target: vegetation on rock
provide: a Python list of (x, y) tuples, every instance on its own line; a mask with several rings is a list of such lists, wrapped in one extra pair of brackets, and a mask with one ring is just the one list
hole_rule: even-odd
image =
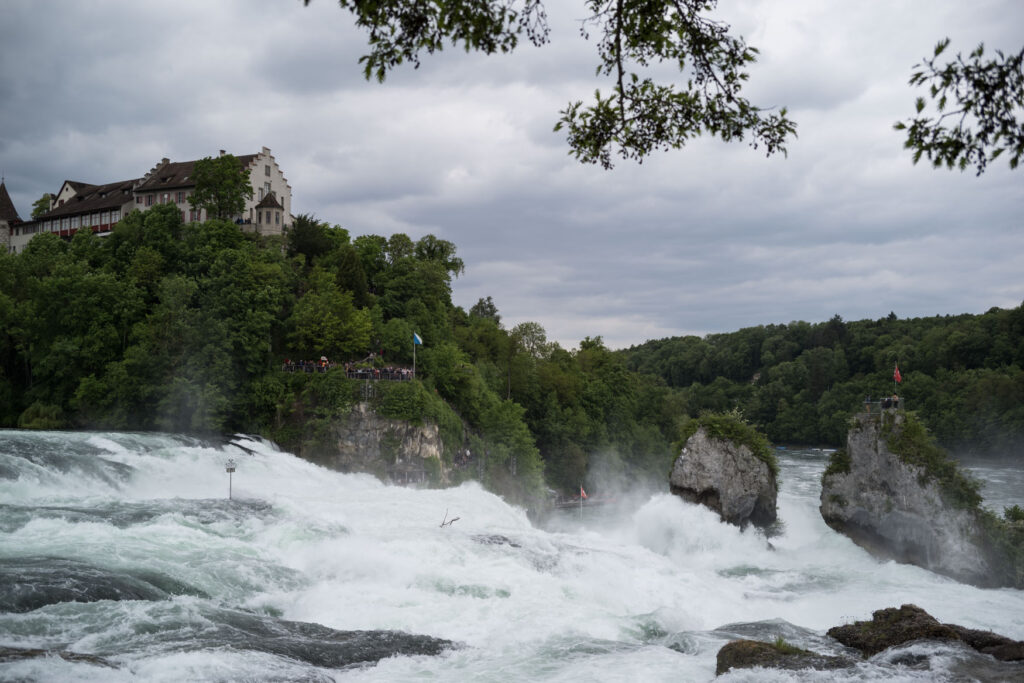
[(882, 434), (890, 451), (895, 454), (905, 463), (923, 468), (924, 481), (933, 480), (937, 482), (947, 502), (964, 509), (973, 509), (978, 507), (982, 500), (980, 493), (981, 484), (963, 471), (958, 465), (935, 441), (921, 421), (912, 413), (902, 413), (898, 422), (895, 413), (887, 413), (883, 416)]
[(704, 410), (698, 418), (689, 421), (683, 429), (681, 439), (682, 444), (702, 426), (710, 437), (746, 446), (754, 456), (766, 464), (771, 472), (774, 479), (778, 482), (779, 474), (778, 461), (766, 437), (744, 421), (738, 410), (720, 414)]

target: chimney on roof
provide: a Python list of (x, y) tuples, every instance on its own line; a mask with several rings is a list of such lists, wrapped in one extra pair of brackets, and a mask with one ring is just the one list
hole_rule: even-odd
[(219, 151), (219, 156), (223, 157), (226, 153), (227, 152), (223, 149), (222, 149), (220, 150)]
[(161, 159), (161, 165), (165, 165), (169, 163), (169, 158), (165, 157)]

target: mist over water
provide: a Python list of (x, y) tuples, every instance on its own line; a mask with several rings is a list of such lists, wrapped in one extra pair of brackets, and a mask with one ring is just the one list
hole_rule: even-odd
[[(94, 660), (60, 658), (0, 659), (0, 680), (270, 680), (697, 681), (713, 679), (717, 649), (735, 637), (784, 638), (796, 645), (836, 653), (823, 631), (881, 608), (914, 602), (941, 620), (1024, 639), (1024, 591), (976, 589), (912, 566), (877, 560), (825, 526), (817, 510), (824, 454), (811, 451), (781, 451), (780, 534), (771, 538), (721, 523), (715, 514), (665, 493), (625, 498), (619, 506), (566, 510), (535, 526), (523, 512), (472, 483), (442, 491), (385, 486), (372, 477), (330, 472), (255, 440), (217, 448), (174, 435), (0, 432), (0, 648), (42, 649), (93, 655)], [(853, 680), (1006, 680), (1009, 670), (963, 649), (924, 644), (884, 653), (841, 675)], [(832, 680), (837, 673), (760, 672), (732, 673), (721, 680)], [(231, 502), (224, 465), (229, 457), (237, 462)], [(1007, 477), (999, 470), (977, 476)]]

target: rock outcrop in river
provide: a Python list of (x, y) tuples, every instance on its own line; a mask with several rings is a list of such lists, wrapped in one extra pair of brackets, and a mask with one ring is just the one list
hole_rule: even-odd
[(847, 437), (846, 448), (835, 453), (822, 479), (820, 510), (826, 524), (877, 555), (920, 566), (955, 579), (984, 587), (1000, 585), (1021, 586), (1023, 582), (1013, 556), (1019, 553), (1020, 529), (980, 509), (977, 485), (959, 471), (955, 463), (932, 442), (916, 418), (894, 410), (879, 414), (857, 414)]
[(981, 631), (952, 624), (943, 624), (916, 605), (907, 604), (897, 608), (884, 609), (873, 612), (871, 621), (857, 622), (829, 629), (827, 634), (844, 645), (858, 650), (866, 658), (892, 647), (919, 640), (959, 641), (984, 654), (988, 654), (1001, 661), (1024, 661), (1024, 643), (987, 631)]
[(757, 526), (767, 526), (776, 521), (777, 479), (777, 464), (773, 468), (774, 456), (768, 449), (767, 441), (735, 417), (728, 415), (701, 416), (696, 428), (686, 441), (670, 473), (671, 492), (691, 502), (702, 504), (718, 512), (724, 521), (741, 526), (751, 523)]
[[(1020, 680), (1024, 672), (1024, 643), (989, 631), (980, 631), (953, 624), (943, 624), (919, 607), (907, 603), (899, 608), (875, 610), (870, 621), (860, 621), (828, 629), (827, 635), (844, 646), (860, 653), (863, 658), (871, 657), (886, 650), (921, 641), (935, 641), (969, 647), (982, 655), (988, 655), (1005, 664), (993, 663), (992, 677), (984, 676), (974, 680)], [(760, 667), (770, 669), (807, 670), (853, 669), (857, 660), (846, 654), (838, 656), (813, 652), (790, 645), (780, 639), (773, 643), (750, 640), (736, 640), (728, 643), (718, 651), (716, 674), (720, 675), (732, 669)], [(972, 662), (965, 662), (969, 668), (977, 668), (984, 658), (977, 658)]]

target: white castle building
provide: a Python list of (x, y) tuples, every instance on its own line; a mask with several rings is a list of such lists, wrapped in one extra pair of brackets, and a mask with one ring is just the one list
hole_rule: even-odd
[[(195, 188), (193, 173), (196, 161), (173, 162), (163, 157), (144, 177), (97, 185), (65, 180), (57, 193), (50, 195), (50, 209), (32, 221), (20, 221), (8, 196), (5, 204), (0, 196), (0, 212), (12, 216), (0, 216), (0, 248), (6, 247), (9, 251), (20, 252), (37, 233), (50, 232), (68, 238), (82, 228), (103, 235), (108, 234), (122, 217), (134, 209), (145, 210), (157, 204), (174, 204), (179, 208), (184, 222), (206, 220), (205, 210), (193, 210), (187, 199)], [(271, 235), (285, 233), (292, 223), (291, 206), (291, 188), (267, 146), (258, 153), (237, 157), (243, 169), (247, 169), (253, 193), (241, 215), (234, 218), (243, 230)], [(0, 187), (3, 196), (7, 196), (5, 188)]]

